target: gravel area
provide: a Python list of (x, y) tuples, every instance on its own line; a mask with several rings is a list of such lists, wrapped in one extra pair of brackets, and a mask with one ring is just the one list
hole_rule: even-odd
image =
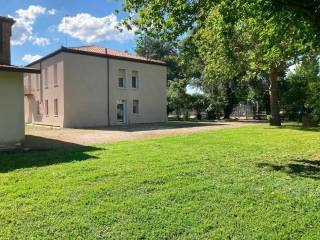
[(256, 124), (256, 122), (248, 121), (237, 121), (235, 122), (220, 121), (216, 122), (173, 122), (154, 124), (139, 124), (127, 126), (121, 126), (97, 129), (72, 129), (54, 128), (42, 126), (34, 126), (28, 125), (26, 128), (26, 140), (24, 146), (27, 149), (41, 149), (64, 148), (83, 146), (88, 146), (105, 143), (111, 143), (128, 140), (151, 138), (155, 138), (163, 136), (182, 134), (186, 134), (196, 132), (217, 130), (224, 128), (235, 128), (250, 124)]

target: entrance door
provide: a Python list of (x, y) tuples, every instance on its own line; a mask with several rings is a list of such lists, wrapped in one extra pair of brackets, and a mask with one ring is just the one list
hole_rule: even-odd
[(121, 101), (123, 102), (117, 104), (117, 121), (120, 123), (125, 123), (126, 121), (126, 110), (125, 101)]

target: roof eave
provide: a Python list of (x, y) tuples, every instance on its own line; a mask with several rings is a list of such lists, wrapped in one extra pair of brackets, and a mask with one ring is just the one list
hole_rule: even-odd
[(23, 67), (11, 66), (8, 65), (8, 66), (1, 65), (0, 67), (0, 71), (13, 72), (30, 73), (40, 74), (40, 70), (39, 69)]
[(87, 52), (79, 50), (72, 49), (62, 46), (61, 48), (55, 51), (50, 54), (35, 61), (26, 65), (28, 67), (41, 62), (42, 61), (58, 54), (61, 52), (65, 52), (77, 54), (92, 56), (107, 58), (117, 59), (129, 61), (133, 62), (137, 62), (149, 64), (165, 66), (168, 66), (167, 63), (163, 62), (164, 63), (159, 62), (155, 62), (146, 60), (132, 59), (126, 57), (107, 55), (109, 54), (102, 54), (90, 52)]

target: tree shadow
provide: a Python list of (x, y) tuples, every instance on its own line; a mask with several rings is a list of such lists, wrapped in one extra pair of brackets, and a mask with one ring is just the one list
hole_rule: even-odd
[(6, 173), (20, 169), (40, 167), (77, 161), (81, 161), (99, 159), (95, 156), (90, 154), (90, 152), (101, 150), (101, 148), (94, 147), (90, 146), (84, 146), (76, 144), (56, 140), (41, 138), (42, 137), (31, 136), (33, 142), (33, 146), (29, 138), (28, 149), (26, 152), (26, 148), (12, 150), (5, 152), (0, 152), (0, 173)]
[(227, 125), (226, 123), (218, 122), (203, 122), (183, 121), (168, 121), (170, 122), (160, 123), (146, 123), (136, 124), (122, 125), (106, 127), (93, 127), (79, 128), (75, 128), (73, 129), (90, 130), (100, 130), (120, 132), (139, 132), (144, 131), (163, 130), (178, 129), (185, 128), (202, 127), (213, 126), (218, 126)]
[(285, 129), (294, 130), (303, 131), (316, 132), (320, 132), (320, 127), (303, 127), (302, 125), (294, 124), (285, 124), (279, 127), (273, 128), (276, 129)]
[(305, 160), (296, 160), (286, 164), (279, 164), (263, 163), (259, 163), (256, 165), (260, 168), (268, 169), (274, 171), (279, 172), (283, 172), (287, 174), (292, 177), (300, 177), (309, 178), (313, 179), (320, 180), (320, 160), (309, 160), (303, 159)]

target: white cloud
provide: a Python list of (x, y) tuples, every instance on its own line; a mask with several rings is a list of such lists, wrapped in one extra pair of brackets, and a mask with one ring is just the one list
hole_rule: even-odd
[(36, 45), (41, 46), (45, 46), (50, 44), (50, 40), (48, 38), (38, 37), (32, 37), (32, 39), (31, 39), (33, 44)]
[(41, 38), (40, 38), (33, 36), (33, 26), (35, 22), (39, 16), (47, 14), (47, 13), (50, 14), (49, 11), (46, 11), (46, 8), (38, 5), (31, 5), (26, 9), (20, 9), (16, 10), (16, 14), (13, 18), (17, 21), (16, 22), (13, 26), (13, 32), (11, 41), (13, 45), (21, 45), (30, 40), (33, 44), (42, 46), (50, 43), (49, 39)]
[(35, 61), (41, 58), (43, 56), (39, 55), (35, 55), (27, 54), (23, 56), (22, 60), (27, 63), (30, 63)]
[(55, 15), (56, 13), (56, 9), (50, 9), (49, 11), (48, 9), (48, 14), (51, 15)]
[(134, 30), (130, 31), (126, 29), (124, 29), (121, 31), (117, 29), (119, 22), (116, 15), (112, 14), (99, 18), (100, 17), (95, 17), (87, 13), (80, 13), (75, 16), (64, 17), (60, 23), (58, 27), (58, 31), (67, 34), (84, 42), (90, 43), (94, 42), (98, 42), (106, 40), (113, 40), (121, 42), (128, 40), (133, 39), (134, 35)]

